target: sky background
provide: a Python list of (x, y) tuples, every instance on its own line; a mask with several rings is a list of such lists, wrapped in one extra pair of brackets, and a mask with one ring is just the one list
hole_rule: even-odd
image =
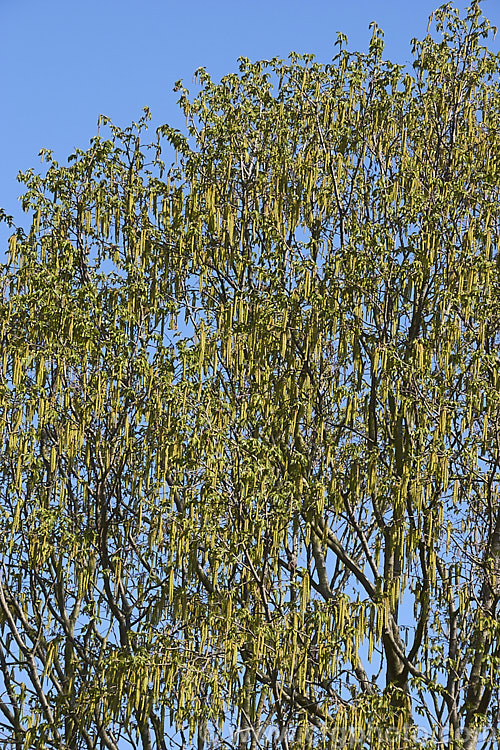
[[(38, 155), (41, 147), (50, 148), (61, 165), (76, 147), (85, 148), (96, 133), (98, 114), (106, 114), (122, 128), (139, 118), (145, 105), (152, 109), (151, 139), (157, 126), (166, 122), (182, 130), (185, 121), (177, 105), (178, 94), (173, 91), (174, 82), (180, 78), (191, 91), (197, 90), (192, 81), (194, 70), (204, 65), (214, 80), (238, 69), (237, 58), (243, 55), (253, 60), (287, 56), (290, 51), (315, 54), (320, 63), (332, 60), (337, 30), (348, 34), (350, 50), (366, 51), (370, 37), (369, 24), (374, 19), (385, 32), (385, 57), (397, 63), (412, 63), (410, 38), (425, 36), (429, 15), (439, 4), (439, 0), (251, 0), (192, 0), (188, 2), (165, 0), (63, 0), (0, 0), (0, 55), (2, 115), (0, 119), (0, 205), (21, 225), (28, 226), (18, 200), (23, 187), (16, 181), (18, 170), (42, 169)], [(500, 27), (500, 0), (485, 0), (482, 12)], [(4, 254), (9, 231), (0, 224), (0, 257)], [(456, 6), (463, 9), (467, 3), (461, 2)], [(498, 37), (493, 46), (499, 50)]]

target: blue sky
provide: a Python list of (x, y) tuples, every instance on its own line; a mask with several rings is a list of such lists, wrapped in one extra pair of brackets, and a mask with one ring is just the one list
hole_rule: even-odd
[[(186, 86), (191, 89), (194, 69), (204, 65), (214, 79), (237, 69), (237, 58), (242, 55), (254, 60), (287, 56), (290, 51), (314, 53), (321, 62), (331, 61), (337, 30), (349, 35), (349, 48), (364, 51), (370, 38), (369, 23), (375, 19), (385, 32), (387, 57), (400, 64), (411, 61), (410, 38), (425, 36), (428, 17), (440, 0), (246, 0), (193, 0), (186, 2), (167, 0), (44, 0), (0, 0), (0, 68), (2, 75), (3, 114), (0, 120), (0, 206), (22, 223), (22, 215), (18, 198), (22, 188), (16, 180), (17, 171), (40, 167), (38, 153), (42, 147), (50, 148), (61, 164), (76, 147), (85, 148), (96, 131), (98, 114), (106, 114), (122, 127), (139, 118), (143, 105), (152, 108), (152, 127), (167, 122), (182, 129), (185, 120), (178, 110), (174, 82), (182, 77)], [(485, 0), (482, 11), (500, 27), (500, 0)], [(0, 226), (0, 256), (4, 253), (7, 230)]]

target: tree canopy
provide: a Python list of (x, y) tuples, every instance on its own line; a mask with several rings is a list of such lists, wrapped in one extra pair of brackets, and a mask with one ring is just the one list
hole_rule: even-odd
[[(492, 29), (474, 1), (463, 17), (448, 4), (434, 14), (432, 31), (413, 43), (413, 69), (385, 61), (382, 31), (374, 24), (367, 54), (349, 52), (341, 33), (330, 65), (292, 53), (288, 60), (240, 61), (239, 71), (215, 83), (204, 69), (197, 70), (200, 92), (194, 97), (178, 82), (187, 133), (163, 126), (150, 144), (143, 141), (149, 113), (124, 130), (102, 117), (99, 134), (62, 166), (45, 150), (46, 172), (22, 174), (30, 228), (13, 228), (8, 259), (1, 269), (0, 472), (0, 740), (11, 750), (159, 749), (175, 747), (304, 750), (311, 748), (455, 748), (496, 747), (500, 678), (500, 372), (500, 128), (499, 58), (486, 45)], [(170, 168), (162, 160), (162, 150), (176, 150)]]

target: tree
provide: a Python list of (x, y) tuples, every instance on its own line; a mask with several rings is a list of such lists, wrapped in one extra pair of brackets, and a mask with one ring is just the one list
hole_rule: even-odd
[[(500, 132), (499, 59), (482, 44), (493, 30), (474, 1), (463, 18), (447, 4), (434, 14), (436, 34), (413, 41), (414, 74), (383, 60), (383, 34), (375, 24), (368, 54), (350, 54), (340, 33), (333, 63), (323, 66), (308, 56), (254, 63), (241, 58), (239, 72), (214, 83), (203, 69), (197, 72), (202, 90), (193, 100), (178, 81), (188, 135), (162, 126), (153, 145), (140, 142), (149, 114), (125, 131), (103, 119), (109, 131), (60, 166), (48, 151), (45, 175), (24, 173), (24, 208), (33, 218), (29, 231), (14, 229), (2, 275), (1, 328), (2, 351), (1, 403), (0, 738), (13, 749), (222, 747), (247, 748), (476, 748), (481, 732), (493, 749), (499, 710), (500, 420), (499, 334)], [(162, 143), (175, 148), (176, 162), (167, 170), (160, 158)]]

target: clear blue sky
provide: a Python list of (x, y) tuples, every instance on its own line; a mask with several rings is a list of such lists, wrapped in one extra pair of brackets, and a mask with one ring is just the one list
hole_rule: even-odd
[[(350, 48), (365, 51), (370, 37), (368, 26), (373, 19), (385, 30), (386, 57), (402, 64), (411, 60), (410, 38), (425, 36), (428, 17), (440, 0), (261, 0), (176, 0), (0, 0), (0, 68), (2, 75), (0, 133), (0, 206), (22, 223), (18, 198), (21, 188), (16, 179), (17, 171), (40, 167), (39, 150), (43, 147), (52, 149), (57, 160), (62, 164), (75, 147), (85, 148), (95, 132), (99, 113), (108, 115), (123, 127), (140, 116), (143, 105), (151, 107), (154, 127), (165, 122), (182, 128), (184, 121), (177, 108), (173, 84), (180, 77), (190, 89), (194, 70), (203, 65), (215, 79), (237, 69), (237, 57), (243, 55), (254, 60), (276, 56), (286, 57), (290, 51), (314, 53), (321, 62), (331, 61), (337, 30), (348, 34)], [(500, 0), (485, 0), (482, 11), (500, 27)], [(7, 231), (0, 228), (0, 255), (4, 254)], [(465, 2), (460, 0), (457, 6), (463, 9)]]

